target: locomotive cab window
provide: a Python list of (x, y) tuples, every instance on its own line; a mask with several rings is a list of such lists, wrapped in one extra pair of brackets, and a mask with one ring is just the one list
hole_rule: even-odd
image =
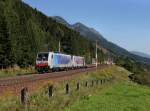
[(37, 60), (40, 61), (48, 61), (48, 53), (39, 53), (37, 57)]

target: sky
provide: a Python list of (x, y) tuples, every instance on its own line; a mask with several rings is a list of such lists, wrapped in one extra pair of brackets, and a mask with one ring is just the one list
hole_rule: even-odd
[(77, 22), (80, 22), (99, 31), (106, 39), (130, 51), (138, 51), (150, 54), (150, 0), (23, 0), (24, 2), (28, 4), (34, 8), (36, 8), (48, 16), (60, 16), (62, 17), (70, 23), (73, 24)]

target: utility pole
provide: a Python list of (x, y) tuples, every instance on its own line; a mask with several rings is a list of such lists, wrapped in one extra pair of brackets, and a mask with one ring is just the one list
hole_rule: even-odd
[(61, 50), (60, 41), (59, 42), (59, 49), (58, 52), (59, 50), (59, 54)]
[(95, 57), (96, 61), (96, 69), (97, 67), (97, 39), (96, 42), (96, 53)]

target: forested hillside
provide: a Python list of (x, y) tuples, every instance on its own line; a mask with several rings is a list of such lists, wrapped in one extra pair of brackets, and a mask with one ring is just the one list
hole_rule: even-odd
[(98, 31), (93, 28), (91, 28), (79, 22), (79, 23), (72, 24), (74, 25), (68, 23), (66, 20), (61, 17), (57, 16), (51, 17), (54, 19), (58, 22), (63, 24), (72, 29), (78, 32), (83, 36), (86, 38), (87, 38), (91, 41), (95, 43), (96, 39), (97, 41), (99, 45), (99, 46), (104, 48), (110, 52), (111, 56), (115, 56), (116, 59), (116, 56), (127, 57), (135, 61), (139, 62), (143, 64), (150, 64), (150, 58), (148, 58), (132, 53), (121, 47), (111, 42), (103, 37)]
[[(142, 57), (131, 53), (125, 49), (111, 42), (110, 42), (102, 36), (99, 32), (94, 29), (87, 26), (81, 23), (69, 24), (66, 20), (61, 17), (57, 16), (55, 16), (51, 18), (55, 19), (58, 23), (59, 23), (63, 24), (72, 29), (78, 32), (83, 36), (88, 39), (95, 44), (96, 39), (97, 41), (99, 46), (104, 49), (107, 50), (109, 58), (113, 58), (113, 59), (116, 64), (117, 65), (121, 66), (125, 68), (135, 74), (133, 78), (137, 79), (136, 78), (137, 73), (138, 74), (141, 76), (137, 78), (139, 79), (135, 81), (140, 81), (142, 80), (142, 84), (144, 79), (142, 79), (143, 76), (144, 78), (144, 73), (145, 71), (146, 73), (150, 66), (150, 59), (148, 58)], [(140, 79), (141, 77), (141, 80)]]
[[(19, 0), (1, 0), (0, 3), (0, 60), (1, 66), (6, 67), (16, 65), (18, 65), (22, 67), (32, 65), (35, 63), (35, 60), (37, 52), (46, 51), (56, 51), (58, 50), (58, 46), (59, 40), (61, 43), (61, 50), (63, 53), (74, 54), (78, 55), (85, 56), (87, 60), (88, 63), (94, 55), (95, 48), (90, 41), (83, 37), (77, 32), (73, 30), (70, 29), (64, 25), (61, 24), (43, 14), (35, 9), (32, 8), (26, 4)], [(100, 58), (102, 58), (103, 54), (98, 51), (99, 57)]]

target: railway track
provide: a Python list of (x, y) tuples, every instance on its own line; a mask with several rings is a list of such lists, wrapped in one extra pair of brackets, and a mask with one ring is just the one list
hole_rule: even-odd
[[(12, 77), (0, 79), (0, 93), (4, 93), (7, 90), (18, 92), (23, 87), (32, 87), (31, 90), (32, 90), (34, 86), (37, 82), (49, 80), (54, 80), (52, 81), (57, 80), (55, 81), (61, 80), (68, 79), (72, 76), (83, 73), (84, 72), (88, 72), (96, 70), (96, 68), (92, 66), (87, 67), (89, 68), (83, 69), (71, 70), (67, 71), (55, 72), (51, 73), (39, 74), (26, 75), (22, 76)], [(101, 65), (97, 68), (100, 69), (101, 69), (109, 66), (106, 65)]]

